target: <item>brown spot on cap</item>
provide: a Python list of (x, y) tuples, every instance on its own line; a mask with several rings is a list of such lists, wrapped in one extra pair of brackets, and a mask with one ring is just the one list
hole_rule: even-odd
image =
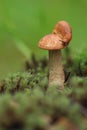
[(65, 47), (62, 41), (62, 40), (58, 35), (54, 34), (49, 34), (45, 36), (40, 40), (38, 45), (39, 47), (40, 48), (48, 50), (59, 50), (64, 48)]

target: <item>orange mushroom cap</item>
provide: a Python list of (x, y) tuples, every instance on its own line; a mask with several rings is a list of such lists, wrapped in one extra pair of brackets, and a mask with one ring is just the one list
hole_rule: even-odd
[(41, 48), (47, 50), (59, 50), (65, 47), (62, 42), (60, 37), (58, 35), (54, 34), (49, 34), (45, 36), (40, 40), (38, 45), (40, 49)]
[(59, 22), (58, 22), (54, 28), (53, 33), (51, 34), (49, 34), (45, 36), (39, 41), (39, 45), (38, 46), (43, 49), (50, 50), (59, 50), (65, 48), (69, 43), (72, 38), (72, 30), (69, 24), (70, 23), (68, 23), (65, 21), (61, 21)]
[(58, 35), (62, 40), (68, 44), (72, 38), (72, 30), (68, 22), (64, 21), (59, 21), (55, 26), (53, 32), (54, 34), (58, 34)]

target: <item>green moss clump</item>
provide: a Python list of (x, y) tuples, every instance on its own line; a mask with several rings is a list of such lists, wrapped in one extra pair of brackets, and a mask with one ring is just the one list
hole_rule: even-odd
[[(15, 74), (11, 74), (7, 76), (7, 77), (0, 81), (0, 129), (3, 130), (29, 130), (27, 129), (34, 130), (71, 130), (69, 129), (78, 130), (86, 130), (87, 128), (87, 124), (86, 126), (87, 120), (87, 79), (86, 72), (84, 76), (85, 69), (84, 64), (81, 64), (79, 69), (78, 67), (79, 65), (79, 59), (74, 62), (69, 54), (69, 50), (67, 54), (67, 59), (65, 63), (65, 74), (66, 74), (65, 87), (63, 91), (58, 91), (58, 86), (48, 87), (48, 75), (47, 60), (45, 60), (37, 61), (33, 55), (32, 59), (32, 63), (27, 62), (26, 65), (26, 71), (24, 72), (19, 72)], [(71, 66), (68, 65), (71, 64)]]
[(44, 92), (47, 88), (47, 84), (48, 80), (46, 74), (43, 73), (43, 74), (39, 72), (37, 74), (34, 70), (30, 70), (27, 72), (20, 72), (13, 74), (8, 75), (8, 77), (4, 78), (6, 79), (1, 80), (0, 85), (0, 93), (2, 93), (2, 94), (7, 92), (8, 94), (8, 92), (12, 94), (13, 94), (20, 91), (23, 92), (21, 91), (26, 91), (28, 89), (32, 89), (32, 90), (37, 87), (38, 87), (44, 90)]
[[(0, 111), (0, 127), (4, 130), (8, 130), (6, 129), (12, 130), (16, 129), (23, 130), (21, 129), (25, 130), (29, 128), (29, 129), (34, 130), (38, 129), (42, 130), (50, 128), (49, 129), (51, 130), (51, 127), (54, 127), (57, 122), (61, 119), (64, 118), (68, 120), (73, 123), (76, 127), (78, 126), (79, 128), (79, 123), (82, 119), (82, 116), (80, 112), (79, 105), (77, 104), (71, 105), (71, 102), (68, 97), (67, 98), (64, 94), (54, 93), (50, 93), (49, 91), (44, 94), (39, 88), (35, 88), (32, 93), (32, 90), (27, 90), (27, 92), (23, 94), (24, 93), (17, 93), (13, 96), (7, 94), (0, 96), (0, 106), (1, 104)], [(57, 124), (56, 129), (59, 127)]]

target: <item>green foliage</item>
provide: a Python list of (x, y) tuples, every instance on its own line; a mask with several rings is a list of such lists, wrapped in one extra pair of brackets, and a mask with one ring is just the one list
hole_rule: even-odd
[[(5, 92), (13, 94), (16, 92), (23, 91), (27, 91), (27, 89), (31, 89), (32, 90), (37, 87), (41, 88), (41, 89), (45, 90), (47, 85), (47, 79), (45, 74), (42, 75), (39, 71), (38, 73), (34, 72), (34, 70), (30, 70), (29, 72), (20, 72), (13, 74), (8, 75), (8, 77), (7, 77), (1, 81), (0, 88), (0, 93), (5, 93)], [(40, 84), (39, 82), (40, 80)], [(44, 86), (46, 87), (43, 87)]]
[[(85, 119), (85, 115), (84, 115), (82, 110), (81, 109), (81, 105), (83, 106), (78, 99), (79, 96), (81, 101), (82, 97), (81, 94), (83, 94), (83, 92), (82, 90), (79, 94), (79, 89), (76, 91), (74, 83), (74, 79), (71, 80), (74, 87), (71, 88), (71, 91), (65, 92), (70, 88), (64, 90), (63, 92), (58, 92), (57, 87), (53, 87), (48, 89), (48, 90), (43, 91), (44, 85), (42, 82), (42, 87), (40, 82), (42, 80), (40, 79), (39, 80), (37, 85), (35, 82), (36, 80), (37, 79), (42, 77), (41, 76), (40, 74), (31, 73), (32, 71), (29, 73), (27, 72), (15, 74), (12, 75), (7, 78), (5, 78), (9, 80), (4, 80), (5, 90), (0, 96), (0, 128), (4, 130), (13, 130), (17, 129), (22, 130), (27, 130), (28, 128), (32, 130), (40, 129), (41, 130), (47, 129), (51, 130), (51, 128), (59, 129), (60, 127), (62, 128), (63, 127), (61, 123), (58, 123), (60, 124), (56, 126), (56, 122), (57, 122), (63, 118), (64, 118), (70, 121), (74, 126), (79, 128), (79, 127), (83, 128), (86, 127), (82, 125), (86, 123), (82, 121)], [(11, 92), (13, 91), (20, 77), (22, 77), (23, 78), (20, 84), (19, 85), (19, 90), (16, 90), (15, 88), (15, 94)], [(80, 88), (79, 86), (79, 82), (83, 82), (81, 80), (77, 80), (78, 84), (78, 88)], [(32, 80), (35, 84), (35, 86), (32, 87)], [(31, 82), (28, 86), (27, 83), (29, 81)], [(80, 121), (84, 123), (80, 125)], [(76, 101), (72, 102), (72, 100), (73, 99)], [(14, 80), (12, 80), (12, 76), (13, 78)], [(9, 83), (7, 82), (10, 81)]]
[[(57, 121), (63, 117), (67, 118), (69, 120), (74, 123), (78, 125), (78, 121), (82, 120), (81, 118), (82, 116), (79, 111), (79, 105), (72, 105), (72, 108), (71, 105), (70, 106), (71, 102), (65, 95), (62, 95), (58, 93), (50, 93), (51, 96), (50, 96), (47, 94), (43, 95), (45, 94), (38, 88), (35, 88), (33, 92), (32, 91), (32, 90), (28, 90), (28, 91), (25, 93), (18, 93), (13, 96), (7, 94), (0, 96), (0, 105), (1, 103), (0, 112), (0, 127), (4, 129), (2, 130), (5, 130), (10, 129), (8, 130), (16, 129), (25, 130), (28, 128), (32, 130), (41, 129), (39, 130), (47, 129), (49, 126), (49, 129), (51, 129), (50, 127), (53, 127)], [(56, 126), (56, 130), (57, 128), (59, 126)], [(31, 95), (30, 92), (27, 92), (29, 91), (31, 91)], [(71, 114), (71, 118), (70, 116)], [(81, 116), (78, 116), (79, 115)]]
[(8, 75), (8, 76), (0, 81), (0, 129), (3, 130), (29, 130), (27, 129), (36, 130), (55, 130), (67, 130), (71, 128), (75, 130), (76, 129), (81, 130), (79, 129), (86, 130), (87, 128), (87, 124), (86, 126), (87, 120), (87, 76), (85, 72), (86, 66), (81, 62), (85, 61), (84, 57), (81, 61), (80, 66), (79, 65), (79, 59), (73, 59), (68, 49), (66, 53), (67, 60), (64, 62), (65, 68), (65, 72), (66, 78), (65, 83), (65, 87), (63, 91), (59, 91), (57, 86), (49, 87), (48, 86), (48, 64), (47, 59), (43, 59), (39, 60), (33, 55), (32, 56), (32, 60), (31, 62), (27, 62), (25, 63), (25, 67), (26, 71), (22, 72), (20, 72)]

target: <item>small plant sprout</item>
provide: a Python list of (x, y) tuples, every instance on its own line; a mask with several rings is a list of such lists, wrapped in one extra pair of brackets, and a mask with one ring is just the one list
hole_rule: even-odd
[(51, 34), (49, 34), (43, 37), (39, 42), (39, 48), (44, 49), (49, 51), (49, 86), (52, 86), (57, 85), (58, 87), (58, 89), (62, 90), (64, 88), (64, 84), (65, 78), (63, 66), (62, 61), (61, 49), (65, 48), (69, 43), (72, 37), (72, 31), (70, 25), (65, 21), (61, 21), (59, 22), (58, 22), (54, 28), (53, 33)]

